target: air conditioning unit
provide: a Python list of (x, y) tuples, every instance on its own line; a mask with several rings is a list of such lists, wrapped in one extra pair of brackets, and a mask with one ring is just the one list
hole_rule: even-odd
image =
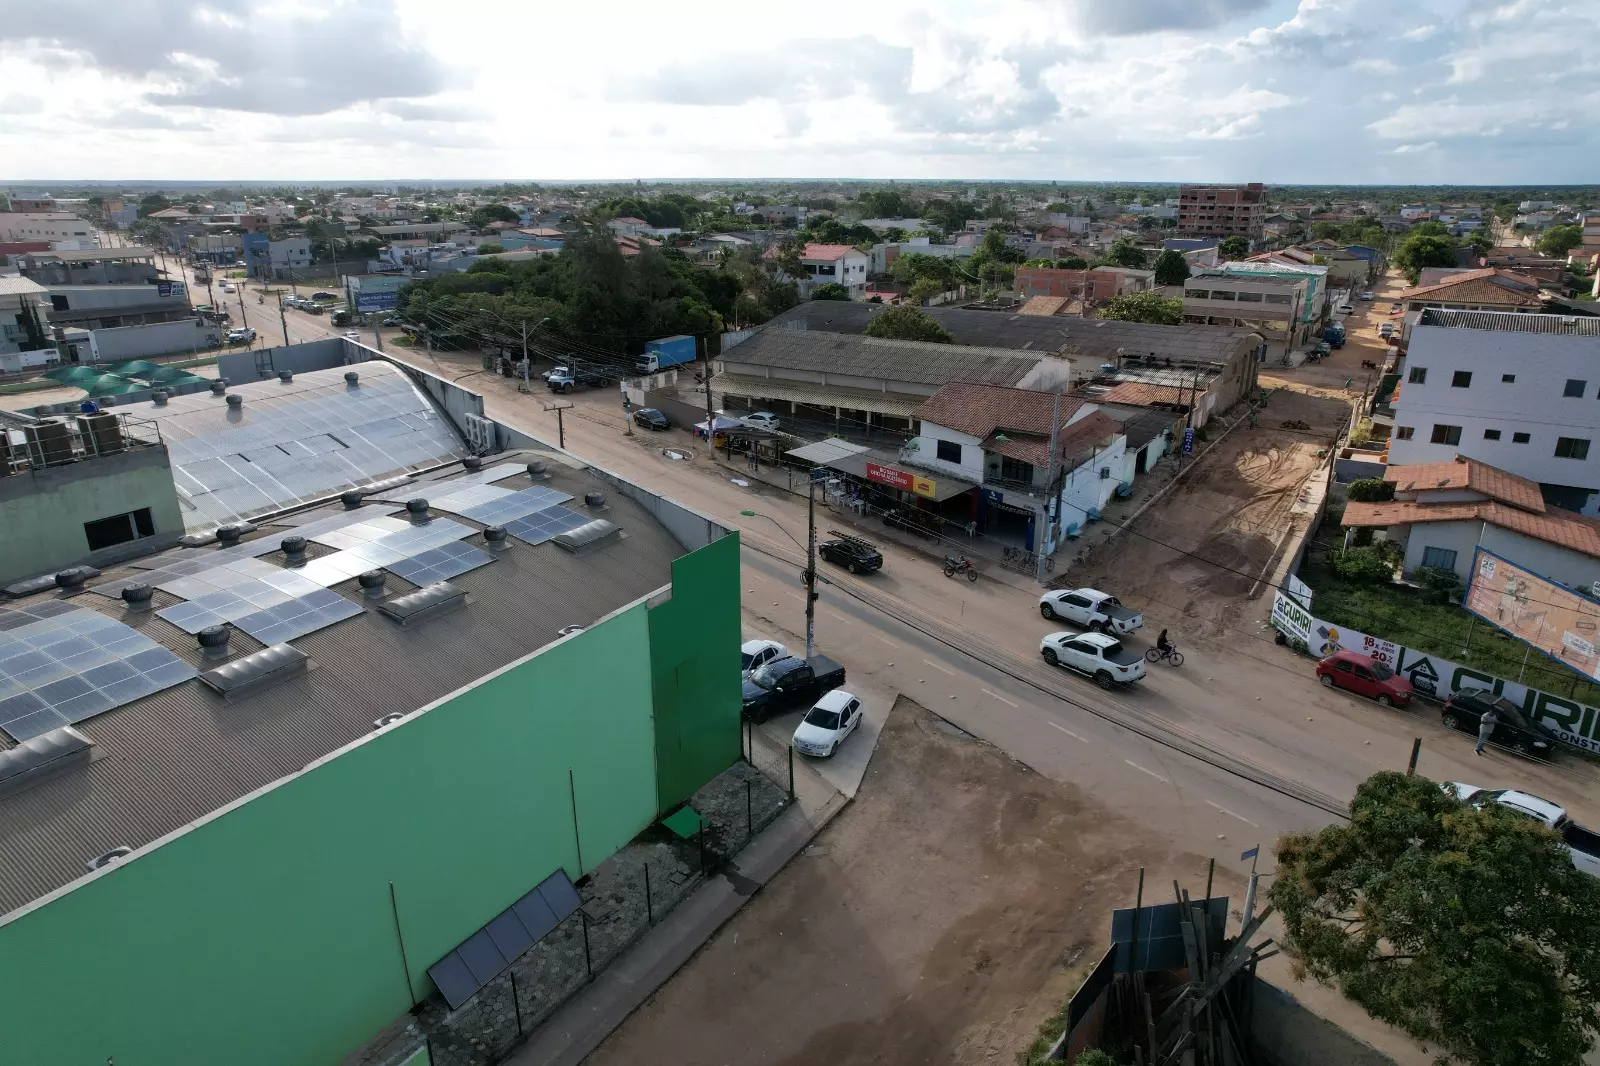
[(491, 453), (497, 449), (496, 424), (490, 419), (470, 413), (464, 413), (467, 440), (473, 451), (479, 454)]

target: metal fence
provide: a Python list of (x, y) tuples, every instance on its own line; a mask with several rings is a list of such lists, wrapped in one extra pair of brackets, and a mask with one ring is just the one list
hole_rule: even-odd
[[(702, 884), (715, 875), (791, 803), (790, 765), (757, 739), (754, 758), (741, 761), (697, 791), (687, 803), (701, 816), (701, 829), (690, 838), (679, 837), (658, 823), (577, 882), (581, 906), (455, 1011), (436, 992), (413, 1011), (413, 1021), (392, 1029), (351, 1062), (367, 1066), (398, 1066), (423, 1045), (433, 1066), (496, 1066), (526, 1040), (547, 1019)], [(753, 734), (745, 733), (746, 749), (749, 753)]]

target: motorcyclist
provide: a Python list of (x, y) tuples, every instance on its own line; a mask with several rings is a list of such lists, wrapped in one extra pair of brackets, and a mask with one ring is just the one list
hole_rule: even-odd
[(1168, 630), (1163, 628), (1157, 638), (1156, 646), (1163, 656), (1169, 655), (1174, 647), (1168, 639)]

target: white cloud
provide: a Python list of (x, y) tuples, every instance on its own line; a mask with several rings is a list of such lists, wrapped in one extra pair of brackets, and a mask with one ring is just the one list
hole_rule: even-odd
[(1434, 141), (1428, 141), (1426, 142), (1411, 144), (1410, 143), (1397, 146), (1392, 150), (1394, 154), (1405, 154), (1421, 152), (1425, 152), (1438, 147), (1438, 142)]

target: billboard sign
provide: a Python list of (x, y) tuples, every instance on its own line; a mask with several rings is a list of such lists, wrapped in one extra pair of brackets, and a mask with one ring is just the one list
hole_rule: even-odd
[(405, 275), (389, 274), (365, 274), (361, 275), (347, 275), (345, 279), (348, 299), (358, 313), (391, 310), (398, 307), (398, 293), (411, 279)]
[(1466, 608), (1490, 623), (1533, 646), (1565, 666), (1590, 678), (1600, 678), (1600, 603), (1480, 548), (1476, 549), (1471, 580), (1464, 601)]
[(896, 467), (867, 461), (865, 465), (865, 473), (868, 480), (930, 498), (935, 495), (936, 482), (932, 479), (916, 475)]

